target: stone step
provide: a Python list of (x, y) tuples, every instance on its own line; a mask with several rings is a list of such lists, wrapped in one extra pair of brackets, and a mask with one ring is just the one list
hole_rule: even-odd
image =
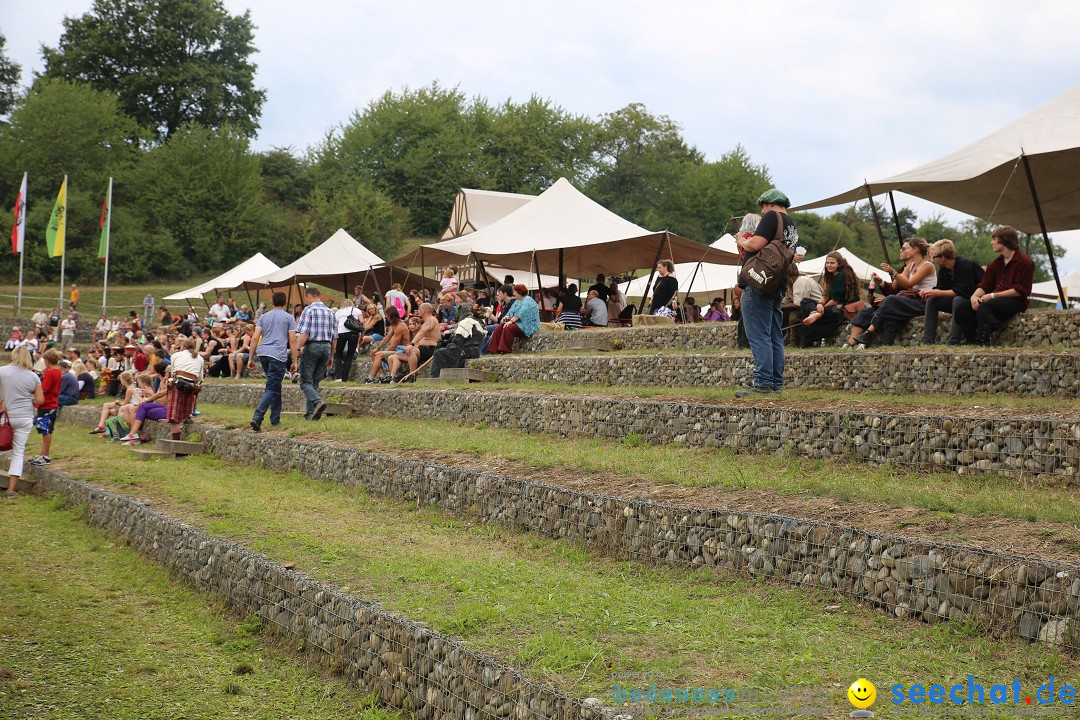
[(350, 417), (356, 413), (351, 406), (341, 403), (334, 403), (328, 402), (323, 414), (327, 416), (339, 416)]
[[(24, 475), (20, 477), (18, 489), (19, 492), (29, 492), (37, 485), (37, 479), (24, 473)], [(7, 471), (0, 470), (0, 490), (6, 491), (9, 486), (9, 475)]]
[[(881, 391), (899, 393), (925, 392), (964, 395), (975, 393), (1080, 396), (1080, 351), (997, 350), (993, 351), (927, 349), (925, 350), (789, 351), (785, 359), (785, 387), (822, 390)], [(749, 352), (707, 353), (574, 356), (544, 355), (485, 356), (468, 362), (468, 367), (490, 371), (499, 382), (534, 382), (580, 385), (679, 387), (733, 387), (751, 384), (753, 361)]]
[(137, 460), (143, 461), (147, 461), (152, 459), (161, 458), (175, 459), (183, 456), (175, 453), (143, 447), (132, 447), (131, 452)]
[(158, 450), (175, 455), (195, 455), (204, 453), (206, 448), (205, 443), (159, 438), (156, 442), (156, 446)]
[[(443, 383), (453, 383), (492, 382), (496, 380), (496, 376), (491, 373), (479, 368), (466, 367), (464, 368), (446, 368), (441, 370), (439, 378)], [(436, 380), (436, 378), (431, 378), (431, 380)]]

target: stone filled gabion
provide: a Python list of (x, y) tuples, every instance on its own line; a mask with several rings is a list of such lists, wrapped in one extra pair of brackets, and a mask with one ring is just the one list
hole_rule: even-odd
[[(742, 573), (755, 577), (838, 592), (875, 606), (892, 617), (930, 622), (979, 620), (1022, 638), (1080, 650), (1080, 564), (1043, 560), (961, 546), (917, 540), (779, 515), (766, 515), (721, 508), (697, 508), (578, 492), (523, 479), (478, 472), (472, 469), (404, 459), (321, 442), (205, 428), (205, 440), (213, 454), (231, 462), (260, 463), (279, 471), (296, 471), (316, 479), (363, 486), (379, 494), (550, 536), (588, 543), (594, 551), (636, 561)], [(92, 414), (83, 412), (85, 422), (96, 421)]]
[(393, 615), (298, 572), (287, 570), (234, 544), (177, 521), (130, 498), (113, 494), (48, 470), (34, 470), (46, 490), (62, 494), (70, 503), (87, 505), (89, 523), (115, 535), (199, 589), (223, 597), (232, 610), (245, 615), (255, 615), (279, 631), (301, 639), (306, 650), (323, 655), (364, 692), (376, 692), (382, 704), (408, 709), (416, 718), (537, 720), (549, 718), (612, 718), (616, 714), (594, 702), (577, 700), (530, 680), (516, 670), (474, 652), (458, 641)]
[[(956, 394), (995, 393), (1077, 396), (1080, 392), (1080, 353), (1070, 352), (1041, 353), (1029, 350), (1010, 353), (952, 353), (943, 351), (869, 352), (793, 352), (786, 355), (785, 384), (787, 388)], [(561, 356), (523, 355), (509, 356), (486, 356), (469, 362), (469, 366), (494, 373), (499, 382), (528, 382), (580, 385), (683, 387), (720, 387), (752, 384), (753, 363), (750, 354), (689, 354)]]
[[(651, 443), (677, 443), (698, 447), (722, 447), (737, 451), (888, 464), (917, 471), (992, 472), (1011, 477), (1043, 479), (1070, 484), (1080, 482), (1080, 420), (996, 417), (976, 419), (944, 415), (893, 414), (844, 410), (820, 410), (647, 400), (585, 395), (545, 396), (526, 394), (419, 389), (354, 387), (335, 389), (345, 402), (361, 414), (376, 417), (452, 418), (468, 424), (483, 422), (496, 427), (564, 436), (585, 434), (616, 441), (632, 433)], [(199, 398), (204, 402), (255, 406), (261, 396), (262, 386), (208, 383)], [(301, 409), (303, 400), (298, 387), (286, 386), (283, 397), (287, 405)]]

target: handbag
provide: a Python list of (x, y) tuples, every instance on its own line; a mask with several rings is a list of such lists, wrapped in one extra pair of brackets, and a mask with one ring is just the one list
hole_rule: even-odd
[(193, 379), (182, 376), (176, 376), (174, 379), (174, 385), (179, 392), (185, 394), (196, 394), (198, 391), (198, 383)]
[(361, 332), (363, 329), (363, 325), (354, 315), (350, 314), (344, 320), (344, 326), (348, 332)]
[(862, 300), (858, 300), (841, 306), (841, 312), (844, 318), (849, 321), (853, 319), (857, 313), (866, 307), (866, 303)]
[(746, 285), (756, 291), (768, 295), (777, 294), (787, 279), (788, 270), (794, 258), (793, 252), (783, 240), (784, 225), (782, 214), (773, 210), (776, 216), (777, 226), (775, 237), (755, 254), (748, 257), (739, 274), (739, 279)]
[(0, 451), (7, 451), (13, 449), (14, 439), (14, 433), (8, 413), (5, 411), (0, 416), (3, 422), (0, 425)]

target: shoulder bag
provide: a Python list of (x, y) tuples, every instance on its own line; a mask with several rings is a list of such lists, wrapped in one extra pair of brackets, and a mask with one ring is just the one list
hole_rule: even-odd
[(783, 240), (784, 224), (782, 215), (775, 211), (777, 226), (775, 237), (756, 253), (748, 257), (740, 272), (740, 279), (745, 285), (762, 294), (771, 295), (780, 291), (786, 281), (788, 269), (793, 259), (793, 253)]

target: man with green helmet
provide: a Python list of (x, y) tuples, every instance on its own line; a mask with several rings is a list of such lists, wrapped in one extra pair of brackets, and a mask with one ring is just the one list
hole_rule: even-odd
[[(736, 392), (736, 397), (742, 397), (781, 392), (783, 385), (784, 357), (783, 318), (781, 308), (785, 284), (775, 293), (767, 295), (749, 287), (745, 288), (741, 299), (743, 324), (754, 358), (753, 385)], [(798, 230), (786, 211), (791, 204), (787, 196), (777, 188), (770, 188), (758, 198), (762, 218), (753, 236), (736, 240), (748, 258), (758, 252), (777, 236), (778, 223), (783, 223), (782, 241), (794, 252), (799, 243)]]

